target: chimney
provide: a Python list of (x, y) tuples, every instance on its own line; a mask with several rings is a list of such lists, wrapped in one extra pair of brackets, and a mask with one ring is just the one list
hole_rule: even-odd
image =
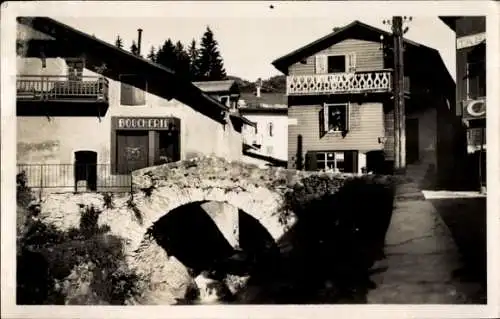
[(139, 28), (138, 31), (138, 45), (137, 43), (138, 49), (138, 55), (142, 54), (141, 53), (141, 48), (142, 32), (143, 30)]
[(259, 99), (261, 96), (261, 92), (262, 82), (260, 77), (256, 82), (256, 95)]

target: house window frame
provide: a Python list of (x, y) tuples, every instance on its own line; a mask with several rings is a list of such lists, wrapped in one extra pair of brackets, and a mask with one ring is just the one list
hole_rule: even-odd
[(130, 105), (122, 104), (122, 86), (123, 82), (121, 81), (122, 77), (133, 76), (140, 76), (139, 74), (125, 73), (124, 74), (120, 74), (118, 75), (119, 93), (118, 98), (119, 96), (119, 106), (123, 108), (145, 108), (149, 107), (148, 104), (147, 99), (147, 93), (149, 92), (148, 81), (144, 78), (145, 83), (144, 98), (144, 104), (132, 105)]
[[(327, 74), (333, 74), (344, 73), (348, 72), (348, 55), (346, 54), (327, 54), (326, 57), (326, 68)], [(332, 57), (343, 57), (344, 59), (344, 71), (340, 72), (329, 72), (330, 65), (329, 62), (329, 58), (331, 58)]]
[[(486, 63), (485, 59), (480, 59), (482, 60), (475, 60), (471, 61), (467, 60), (466, 63), (466, 94), (467, 100), (483, 97), (486, 95), (486, 92), (483, 95), (479, 95), (475, 96), (471, 94), (471, 90), (470, 79), (471, 81), (470, 74), (470, 65), (479, 64), (483, 63), (486, 67)], [(478, 81), (479, 81), (479, 76), (476, 75), (474, 78)], [(486, 85), (486, 73), (485, 76), (485, 83)], [(486, 91), (486, 87), (484, 90)]]
[[(85, 58), (81, 57), (70, 57), (64, 59), (66, 64), (67, 73), (67, 77), (69, 81), (83, 81), (84, 71), (86, 63)], [(78, 72), (79, 70), (73, 66), (77, 63), (81, 63), (82, 65), (81, 72), (79, 75)], [(71, 78), (74, 76), (71, 71), (75, 69), (77, 74), (76, 74), (75, 78)]]
[[(318, 54), (315, 59), (324, 58), (324, 64), (325, 62), (324, 70), (318, 70), (318, 62), (316, 59), (315, 71), (316, 74), (335, 74), (352, 73), (356, 72), (357, 66), (357, 59), (356, 52), (346, 52), (344, 53), (338, 53)], [(330, 57), (340, 57), (338, 56), (344, 57), (344, 72), (329, 72), (329, 65), (328, 61)]]
[[(349, 129), (350, 121), (350, 103), (324, 103), (323, 108), (324, 113), (324, 118), (325, 124), (324, 122), (325, 133), (339, 133), (350, 130)], [(338, 130), (330, 129), (329, 126), (329, 117), (330, 113), (329, 110), (331, 106), (344, 106), (345, 108), (345, 129), (343, 130)]]
[[(315, 152), (316, 160), (316, 166), (318, 170), (329, 170), (330, 168), (327, 164), (333, 162), (333, 168), (334, 170), (338, 169), (338, 162), (340, 162), (344, 163), (344, 166), (341, 171), (339, 168), (340, 173), (345, 171), (345, 151), (318, 151), (320, 152)], [(333, 159), (329, 159), (328, 154), (333, 154)], [(323, 155), (324, 159), (320, 160), (318, 155)], [(342, 159), (338, 158), (337, 157), (338, 154), (340, 158), (340, 154), (342, 154)], [(323, 163), (323, 167), (320, 167), (319, 163)]]

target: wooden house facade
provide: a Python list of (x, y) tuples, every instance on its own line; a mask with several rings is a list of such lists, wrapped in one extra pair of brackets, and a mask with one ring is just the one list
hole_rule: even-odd
[[(311, 170), (326, 169), (359, 173), (365, 171), (390, 172), (393, 165), (394, 155), (394, 122), (392, 38), (392, 34), (357, 21), (341, 28), (274, 61), (273, 65), (287, 76), (288, 115), (289, 119), (288, 138), (288, 167)], [(439, 170), (441, 180), (449, 179), (453, 165), (452, 151), (457, 145), (453, 135), (457, 124), (449, 107), (454, 104), (455, 86), (438, 52), (433, 49), (405, 39), (405, 71), (404, 87), (406, 110), (406, 160), (409, 165), (418, 165), (435, 173)]]

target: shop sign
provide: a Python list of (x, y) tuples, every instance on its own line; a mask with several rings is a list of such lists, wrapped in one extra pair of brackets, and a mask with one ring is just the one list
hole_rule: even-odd
[(485, 32), (472, 35), (461, 37), (456, 39), (456, 45), (457, 49), (461, 49), (474, 46), (486, 40), (486, 33)]
[(477, 100), (472, 100), (464, 101), (463, 118), (466, 119), (481, 119), (486, 118), (486, 100), (484, 99), (475, 99)]
[(166, 130), (170, 129), (174, 130), (179, 128), (179, 120), (176, 118), (157, 118), (147, 117), (149, 118), (141, 117), (120, 117), (116, 119), (117, 123), (116, 127), (118, 130), (129, 129), (152, 130)]

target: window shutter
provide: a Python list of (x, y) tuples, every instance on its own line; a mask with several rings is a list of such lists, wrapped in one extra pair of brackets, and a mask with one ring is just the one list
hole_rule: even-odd
[(322, 138), (326, 133), (327, 127), (326, 123), (327, 121), (326, 111), (327, 113), (327, 106), (323, 105), (325, 106), (322, 106), (318, 113), (319, 129), (319, 137)]
[(317, 170), (316, 153), (314, 152), (308, 152), (306, 153), (305, 164), (305, 169), (308, 171), (315, 171)]
[(316, 68), (315, 66), (316, 74), (326, 74), (327, 72), (327, 56), (325, 55), (317, 55), (315, 56), (315, 60)]
[(351, 106), (350, 102), (346, 104), (346, 123), (345, 130), (346, 132), (349, 131), (350, 125), (350, 114)]
[(353, 73), (356, 71), (356, 53), (352, 52), (354, 53), (350, 53), (347, 55), (346, 64), (346, 72)]

